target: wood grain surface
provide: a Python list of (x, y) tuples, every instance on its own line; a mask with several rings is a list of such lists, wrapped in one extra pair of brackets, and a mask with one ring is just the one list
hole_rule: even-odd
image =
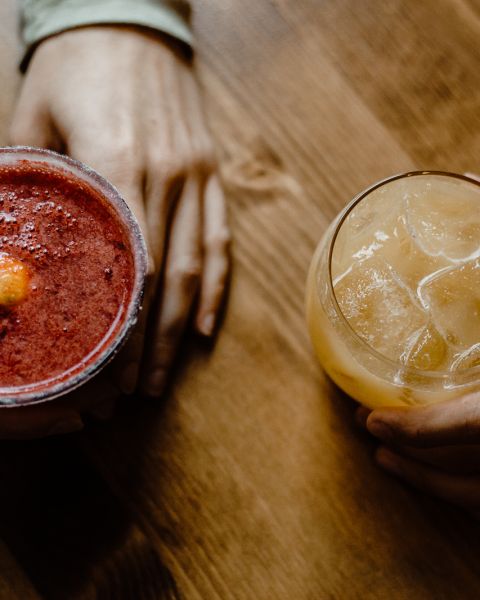
[[(85, 432), (62, 439), (0, 445), (0, 599), (223, 600), (427, 600), (480, 598), (480, 525), (456, 509), (411, 490), (372, 466), (373, 443), (353, 424), (353, 403), (332, 386), (313, 359), (304, 323), (303, 288), (309, 259), (328, 222), (354, 194), (379, 178), (412, 168), (439, 168), (462, 172), (480, 170), (480, 6), (478, 0), (198, 0), (195, 4), (199, 67), (228, 195), (235, 240), (232, 286), (223, 326), (215, 344), (209, 348), (193, 337), (186, 339), (172, 385), (161, 404), (134, 400), (121, 404), (112, 422), (90, 425)], [(18, 81), (16, 62), (19, 53), (14, 0), (0, 2), (0, 138), (4, 142)]]

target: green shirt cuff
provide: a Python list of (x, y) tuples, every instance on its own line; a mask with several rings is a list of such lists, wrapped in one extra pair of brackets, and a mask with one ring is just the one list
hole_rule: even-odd
[(190, 12), (188, 3), (181, 0), (23, 0), (23, 36), (26, 47), (26, 52), (22, 60), (21, 69), (25, 70), (34, 48), (41, 40), (69, 29), (96, 24), (130, 24), (150, 28), (169, 35), (192, 47), (193, 40), (189, 24)]

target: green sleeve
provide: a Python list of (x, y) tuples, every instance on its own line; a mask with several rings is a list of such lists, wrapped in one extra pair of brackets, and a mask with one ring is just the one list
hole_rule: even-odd
[(23, 36), (26, 47), (26, 54), (21, 64), (24, 69), (36, 45), (45, 38), (69, 29), (94, 24), (132, 24), (146, 27), (168, 34), (192, 47), (192, 37), (189, 25), (190, 11), (189, 4), (184, 0), (23, 0), (22, 25)]

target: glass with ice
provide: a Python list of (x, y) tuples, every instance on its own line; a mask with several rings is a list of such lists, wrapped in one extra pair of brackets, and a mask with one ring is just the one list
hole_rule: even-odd
[(480, 182), (464, 176), (440, 172), (414, 172), (389, 178), (374, 185), (357, 196), (333, 222), (321, 241), (312, 260), (307, 281), (307, 316), (310, 333), (317, 355), (328, 375), (349, 395), (368, 407), (428, 404), (452, 398), (480, 388)]

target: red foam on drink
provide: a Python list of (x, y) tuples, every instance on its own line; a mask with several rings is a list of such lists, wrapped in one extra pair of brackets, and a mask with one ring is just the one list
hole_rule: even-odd
[(13, 166), (0, 166), (0, 252), (5, 253), (27, 266), (30, 277), (28, 293), (22, 301), (12, 306), (0, 306), (0, 387), (24, 386), (60, 376), (70, 370), (78, 371), (95, 361), (123, 323), (134, 284), (135, 270), (128, 233), (112, 207), (92, 186), (71, 174), (40, 163), (21, 161)]

